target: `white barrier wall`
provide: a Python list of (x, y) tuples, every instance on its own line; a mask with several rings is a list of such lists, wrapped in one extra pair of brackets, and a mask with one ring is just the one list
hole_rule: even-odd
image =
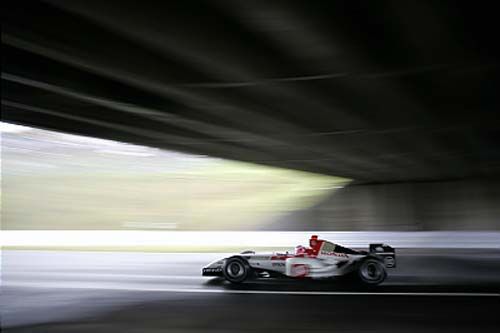
[(51, 231), (20, 231), (9, 230), (0, 232), (0, 246), (20, 247), (42, 247), (53, 246), (58, 247), (139, 246), (198, 247), (236, 247), (241, 248), (264, 247), (275, 247), (292, 248), (299, 244), (306, 245), (311, 234), (317, 234), (322, 238), (350, 247), (367, 247), (369, 243), (387, 243), (395, 247), (418, 248), (500, 248), (500, 232), (357, 232), (333, 232), (319, 231), (297, 232), (233, 232), (229, 231), (217, 232), (161, 231)]

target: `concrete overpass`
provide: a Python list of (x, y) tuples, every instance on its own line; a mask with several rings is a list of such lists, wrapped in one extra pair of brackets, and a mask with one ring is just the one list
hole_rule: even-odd
[(437, 182), (461, 179), (487, 179), (479, 182), (487, 187), (500, 173), (499, 61), (500, 47), (496, 37), (499, 26), (493, 3), (476, 4), (469, 1), (201, 1), (163, 1), (148, 5), (134, 1), (4, 1), (2, 17), (2, 121), (194, 153), (347, 177), (362, 183), (396, 183)]

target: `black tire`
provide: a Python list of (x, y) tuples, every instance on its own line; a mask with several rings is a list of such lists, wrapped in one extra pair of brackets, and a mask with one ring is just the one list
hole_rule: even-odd
[(251, 269), (247, 261), (242, 258), (238, 257), (231, 257), (226, 260), (223, 269), (223, 273), (226, 280), (232, 283), (241, 283), (247, 279), (251, 274)]
[(370, 258), (363, 261), (358, 268), (358, 276), (361, 282), (366, 285), (373, 286), (377, 285), (381, 283), (386, 279), (387, 275), (384, 264), (379, 260)]

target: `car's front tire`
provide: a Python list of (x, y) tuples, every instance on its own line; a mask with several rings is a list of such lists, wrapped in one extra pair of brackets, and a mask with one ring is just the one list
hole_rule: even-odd
[(223, 269), (223, 273), (226, 280), (232, 283), (241, 283), (249, 277), (251, 273), (251, 269), (248, 263), (245, 259), (238, 257), (231, 257), (226, 260)]
[(386, 279), (387, 275), (384, 265), (380, 260), (370, 258), (363, 261), (360, 265), (358, 269), (358, 276), (362, 283), (372, 286), (377, 285), (381, 283)]

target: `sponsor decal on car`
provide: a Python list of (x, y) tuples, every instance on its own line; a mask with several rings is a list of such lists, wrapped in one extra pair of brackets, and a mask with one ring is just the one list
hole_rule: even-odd
[(249, 259), (254, 260), (272, 260), (272, 257), (268, 256), (252, 256), (250, 257), (249, 258)]
[(203, 273), (218, 273), (222, 272), (222, 267), (216, 267), (214, 268), (205, 268), (203, 269)]
[(291, 276), (298, 277), (306, 277), (309, 273), (309, 266), (305, 264), (292, 264), (291, 269)]
[(339, 257), (348, 258), (348, 255), (343, 253), (339, 253), (331, 251), (321, 251), (321, 253), (319, 254), (323, 255), (334, 256)]

